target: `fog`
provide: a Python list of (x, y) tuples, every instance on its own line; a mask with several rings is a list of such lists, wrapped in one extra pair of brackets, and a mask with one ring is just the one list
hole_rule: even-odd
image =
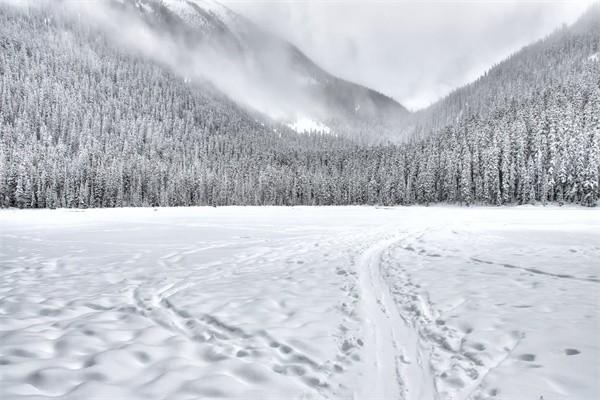
[[(138, 54), (170, 69), (173, 73), (191, 84), (209, 84), (239, 104), (279, 120), (293, 119), (297, 110), (307, 106), (308, 101), (301, 92), (289, 90), (290, 66), (289, 56), (276, 46), (266, 43), (264, 53), (266, 60), (259, 61), (249, 57), (228, 40), (230, 38), (214, 34), (206, 40), (199, 40), (200, 36), (194, 36), (180, 26), (159, 25), (152, 17), (150, 23), (133, 9), (124, 10), (107, 1), (102, 0), (74, 1), (66, 0), (59, 3), (51, 1), (28, 1), (17, 1), (20, 5), (37, 6), (50, 6), (57, 12), (68, 17), (76, 17), (107, 35), (109, 39), (129, 54)], [(274, 66), (265, 71), (265, 65)], [(0, 0), (15, 3), (17, 0)]]
[[(454, 89), (475, 79), (492, 66), (523, 46), (550, 33), (564, 23), (572, 23), (590, 4), (589, 0), (563, 2), (473, 1), (456, 2), (444, 1), (425, 2), (383, 1), (259, 1), (222, 0), (226, 6), (255, 22), (261, 28), (295, 44), (314, 61), (330, 73), (377, 90), (396, 99), (407, 108), (414, 110), (425, 107)], [(107, 0), (0, 0), (14, 5), (27, 6), (47, 5), (87, 19), (87, 23), (103, 31), (118, 45), (128, 52), (136, 52), (167, 67), (177, 75), (190, 82), (209, 82), (227, 96), (239, 103), (276, 119), (291, 120), (306, 115), (324, 119), (329, 111), (309, 94), (313, 71), (299, 71), (287, 47), (276, 39), (253, 32), (243, 39), (246, 49), (238, 49), (228, 38), (211, 36), (208, 41), (190, 40), (179, 30), (162, 30), (143, 20), (139, 12), (124, 12), (111, 7)], [(201, 0), (199, 4), (209, 7), (221, 7), (212, 0)]]
[(514, 0), (492, 1), (463, 1), (333, 0), (274, 1), (262, 0), (225, 0), (225, 4), (266, 28), (293, 42), (324, 68), (341, 77), (363, 84), (395, 98), (410, 109), (422, 108), (458, 87), (475, 79), (492, 66), (520, 48), (550, 33), (564, 23), (573, 23), (593, 1), (526, 1)]

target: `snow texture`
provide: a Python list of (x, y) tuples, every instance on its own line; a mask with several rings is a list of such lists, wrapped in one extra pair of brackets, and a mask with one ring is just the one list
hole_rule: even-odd
[(189, 399), (193, 398), (260, 399), (382, 398), (389, 399), (595, 399), (600, 397), (599, 299), (600, 213), (594, 209), (546, 207), (490, 208), (411, 207), (405, 208), (347, 207), (225, 207), (205, 208), (0, 211), (0, 397), (4, 399)]

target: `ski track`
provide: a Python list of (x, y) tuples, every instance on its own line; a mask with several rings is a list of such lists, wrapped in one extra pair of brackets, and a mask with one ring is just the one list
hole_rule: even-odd
[(401, 239), (393, 236), (378, 243), (362, 254), (360, 262), (360, 281), (363, 313), (365, 321), (365, 331), (366, 353), (364, 382), (357, 393), (357, 398), (392, 399), (428, 399), (436, 396), (430, 369), (427, 363), (428, 355), (419, 349), (417, 334), (400, 313), (387, 284), (381, 275), (381, 258), (384, 251)]
[[(404, 372), (398, 375), (398, 381), (402, 382), (400, 394), (378, 396), (378, 398), (424, 399), (466, 399), (478, 389), (485, 376), (507, 358), (518, 344), (521, 333), (514, 332), (514, 340), (507, 344), (505, 356), (487, 363), (465, 349), (466, 335), (471, 332), (469, 327), (464, 332), (443, 326), (442, 314), (434, 310), (427, 293), (419, 290), (419, 285), (413, 283), (403, 266), (406, 262), (397, 256), (391, 257), (395, 249), (415, 251), (416, 243), (421, 242), (422, 235), (435, 228), (431, 227), (417, 235), (389, 242), (378, 250), (377, 260), (381, 263), (376, 267), (371, 267), (371, 271), (384, 271), (385, 279), (380, 276), (374, 279), (380, 281), (380, 286), (373, 289), (375, 293), (381, 293), (382, 300), (378, 300), (378, 304), (387, 303), (389, 308), (393, 308), (401, 323), (395, 322), (395, 329), (401, 326), (400, 336), (413, 338), (409, 344), (402, 347), (393, 346), (400, 349), (400, 354), (410, 354), (405, 364)], [(419, 257), (440, 257), (421, 248), (417, 253)], [(446, 313), (461, 306), (463, 302), (449, 309)], [(408, 360), (417, 360), (413, 366)]]
[(539, 269), (533, 268), (521, 267), (510, 264), (498, 263), (491, 261), (479, 259), (480, 258), (470, 257), (473, 262), (491, 265), (495, 265), (509, 269), (514, 269), (529, 272), (535, 274), (543, 275), (555, 278), (566, 279), (570, 279), (582, 281), (587, 282), (600, 283), (600, 279), (596, 278), (582, 278), (567, 274), (557, 274), (543, 271)]

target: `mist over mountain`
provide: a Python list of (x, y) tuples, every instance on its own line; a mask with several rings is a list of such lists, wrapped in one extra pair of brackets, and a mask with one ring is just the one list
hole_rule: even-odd
[[(414, 113), (404, 120), (404, 135), (410, 137), (416, 135), (426, 135), (456, 123), (459, 119), (474, 115), (487, 117), (496, 110), (514, 107), (515, 103), (521, 100), (538, 98), (545, 89), (558, 86), (565, 87), (573, 85), (581, 86), (582, 91), (594, 84), (592, 72), (595, 68), (594, 57), (600, 49), (598, 38), (600, 34), (600, 5), (595, 4), (583, 16), (570, 27), (564, 26), (545, 38), (527, 46), (491, 68), (483, 75), (474, 81), (453, 91), (427, 108)], [(591, 78), (587, 83), (582, 77)]]
[(250, 1), (218, 0), (269, 30), (297, 45), (312, 59), (329, 71), (389, 95), (411, 110), (421, 110), (458, 88), (475, 80), (493, 65), (499, 63), (521, 48), (548, 35), (563, 24), (570, 25), (580, 17), (594, 0), (553, 1), (512, 0), (504, 1), (457, 1), (329, 0), (279, 1), (257, 0)]
[[(239, 104), (295, 128), (298, 121), (311, 121), (329, 131), (356, 138), (359, 134), (355, 126), (381, 124), (389, 128), (408, 114), (405, 108), (390, 98), (367, 88), (338, 78), (323, 70), (293, 45), (264, 31), (250, 21), (217, 2), (210, 0), (108, 0), (78, 3), (64, 2), (65, 8), (79, 15), (83, 14), (122, 46), (168, 66), (174, 73), (191, 83), (212, 85)], [(366, 136), (363, 130), (361, 139), (372, 141), (380, 140), (376, 134)]]
[(484, 76), (418, 113), (408, 113), (400, 104), (369, 89), (339, 79), (318, 67), (294, 46), (264, 31), (220, 4), (206, 1), (111, 0), (78, 2), (5, 2), (0, 2), (0, 203), (4, 207), (87, 207), (256, 204), (292, 205), (451, 203), (517, 204), (543, 202), (596, 204), (599, 196), (600, 134), (600, 64), (598, 60), (600, 37), (600, 6), (593, 6), (577, 23), (528, 46), (494, 67)]

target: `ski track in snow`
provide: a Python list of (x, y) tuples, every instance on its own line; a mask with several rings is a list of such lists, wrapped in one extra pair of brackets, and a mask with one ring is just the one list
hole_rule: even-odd
[(384, 240), (365, 252), (361, 258), (361, 271), (360, 276), (363, 313), (365, 321), (365, 341), (367, 345), (364, 382), (358, 390), (357, 398), (398, 399), (417, 399), (434, 398), (435, 388), (432, 387), (433, 380), (429, 367), (425, 362), (427, 355), (423, 353), (419, 347), (416, 333), (400, 313), (385, 281), (381, 275), (381, 263), (382, 253), (390, 246), (399, 240), (398, 237)]
[(250, 398), (273, 399), (448, 399), (467, 400), (531, 398), (549, 400), (566, 398), (593, 399), (600, 395), (597, 330), (600, 323), (597, 294), (600, 223), (598, 211), (585, 209), (529, 208), (496, 209), (335, 207), (331, 208), (273, 208), (234, 207), (177, 209), (1, 211), (0, 221), (0, 399), (137, 399)]

